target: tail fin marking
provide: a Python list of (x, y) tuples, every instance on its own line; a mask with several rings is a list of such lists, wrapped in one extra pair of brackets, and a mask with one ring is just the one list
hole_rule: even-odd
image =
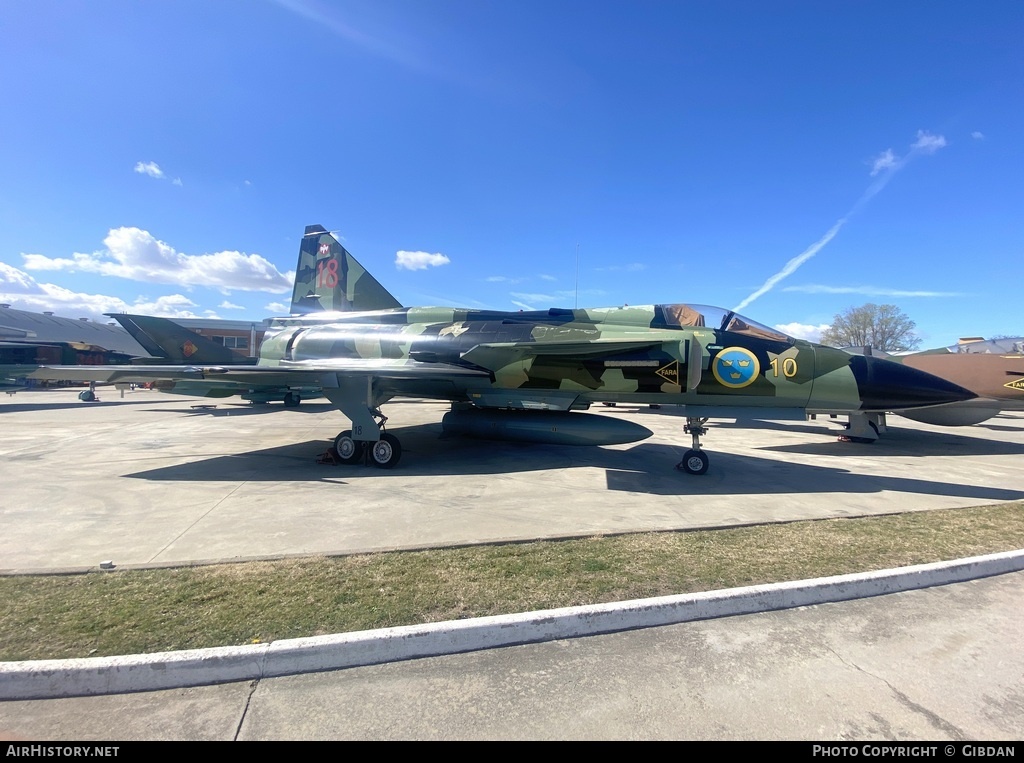
[(306, 226), (300, 247), (291, 308), (292, 315), (324, 311), (368, 311), (401, 308), (401, 304), (345, 249), (334, 235), (319, 225)]

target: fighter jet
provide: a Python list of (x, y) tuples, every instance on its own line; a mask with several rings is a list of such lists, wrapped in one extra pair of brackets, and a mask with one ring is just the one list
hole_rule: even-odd
[(251, 366), (149, 366), (87, 369), (47, 368), (37, 372), (44, 378), (81, 379), (92, 373), (106, 381), (219, 380), (256, 385), (316, 386), (352, 423), (334, 439), (333, 453), (340, 463), (394, 467), (401, 457), (401, 442), (386, 429), (381, 406), (398, 397), (438, 399), (453, 403), (442, 423), (445, 431), (493, 438), (559, 444), (603, 444), (629, 442), (651, 435), (647, 429), (623, 420), (580, 412), (599, 402), (683, 405), (692, 445), (677, 468), (691, 474), (705, 474), (710, 462), (700, 443), (709, 417), (802, 417), (809, 408), (848, 412), (906, 410), (972, 399), (974, 394), (959, 386), (907, 366), (798, 340), (722, 308), (682, 304), (513, 312), (434, 307), (403, 307), (323, 226), (307, 226), (301, 243), (290, 316), (274, 319), (261, 346), (258, 364)]

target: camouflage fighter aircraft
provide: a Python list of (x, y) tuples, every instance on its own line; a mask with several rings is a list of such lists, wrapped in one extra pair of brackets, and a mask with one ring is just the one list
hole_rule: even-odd
[(333, 442), (337, 460), (350, 464), (365, 461), (386, 469), (399, 463), (401, 442), (386, 430), (381, 406), (396, 397), (440, 399), (453, 403), (443, 420), (445, 431), (501, 439), (562, 444), (604, 444), (630, 442), (651, 435), (648, 429), (627, 421), (579, 412), (598, 402), (685, 405), (686, 427), (693, 441), (677, 468), (696, 475), (707, 472), (709, 460), (700, 443), (708, 417), (801, 418), (809, 408), (847, 412), (902, 410), (971, 399), (973, 392), (907, 366), (798, 340), (724, 309), (688, 304), (512, 312), (433, 307), (403, 307), (325, 228), (316, 225), (307, 227), (301, 243), (290, 317), (275, 318), (262, 343), (257, 366), (150, 366), (86, 369), (48, 368), (37, 372), (45, 378), (81, 379), (83, 373), (103, 374), (103, 381), (219, 380), (258, 385), (315, 386), (351, 420), (351, 427), (339, 433)]

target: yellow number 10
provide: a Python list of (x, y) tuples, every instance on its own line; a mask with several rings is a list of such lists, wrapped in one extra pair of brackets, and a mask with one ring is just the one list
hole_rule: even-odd
[[(795, 358), (785, 358), (782, 362), (782, 375), (788, 379), (794, 378), (798, 372), (798, 366)], [(779, 376), (779, 363), (777, 357), (769, 362), (776, 377)]]

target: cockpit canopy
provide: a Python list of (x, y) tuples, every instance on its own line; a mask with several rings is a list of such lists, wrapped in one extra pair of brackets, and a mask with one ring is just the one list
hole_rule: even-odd
[(729, 331), (768, 340), (791, 343), (795, 340), (790, 336), (726, 309), (707, 305), (678, 303), (678, 304), (657, 305), (654, 327), (674, 328), (687, 327), (706, 327), (711, 329)]

